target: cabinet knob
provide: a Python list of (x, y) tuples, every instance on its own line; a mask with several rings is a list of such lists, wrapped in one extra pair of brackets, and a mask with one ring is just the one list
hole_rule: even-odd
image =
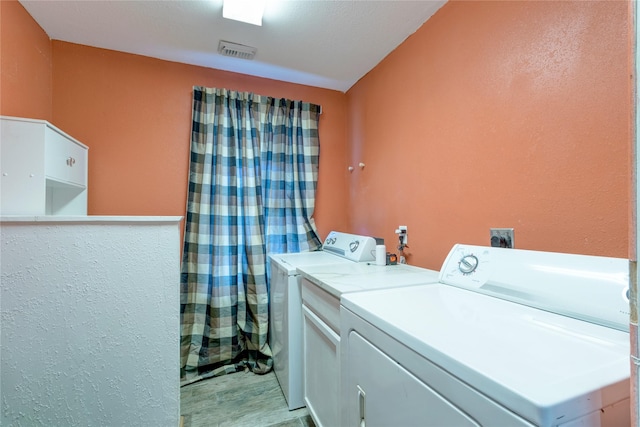
[(71, 167), (75, 164), (76, 160), (72, 157), (70, 157), (66, 160), (66, 164)]
[(8, 173), (5, 172), (1, 175), (5, 176), (8, 176)]
[(33, 174), (28, 175), (32, 178), (36, 175), (32, 173)]

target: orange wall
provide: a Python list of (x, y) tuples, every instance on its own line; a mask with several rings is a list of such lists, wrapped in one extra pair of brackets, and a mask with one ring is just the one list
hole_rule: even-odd
[(52, 119), (52, 53), (51, 42), (48, 36), (17, 1), (6, 1), (2, 0), (0, 6), (0, 115), (20, 116), (48, 120)]
[(514, 227), (517, 248), (622, 257), (628, 257), (628, 221), (630, 184), (631, 110), (627, 2), (526, 2), (452, 1), (348, 91), (350, 164), (366, 163), (364, 170), (357, 168), (350, 175), (351, 228), (354, 232), (384, 236), (388, 247), (396, 245), (395, 229), (400, 224), (408, 226), (410, 263), (438, 269), (454, 242), (489, 245), (489, 227)]
[(184, 215), (186, 204), (192, 100), (192, 86), (218, 87), (307, 101), (322, 105), (323, 113), (320, 119), (321, 150), (322, 154), (317, 197), (316, 220), (321, 236), (325, 236), (331, 228), (345, 229), (347, 220), (341, 207), (346, 204), (347, 191), (344, 179), (337, 171), (343, 171), (346, 157), (346, 97), (343, 93), (165, 61), (63, 42), (53, 41), (53, 78), (54, 122), (90, 147), (89, 180), (89, 215)]
[(46, 118), (90, 146), (89, 214), (183, 215), (186, 198), (192, 85), (220, 87), (310, 101), (324, 106), (320, 123), (321, 157), (316, 219), (322, 237), (332, 229), (385, 237), (390, 250), (396, 245), (393, 230), (400, 224), (409, 225), (410, 263), (437, 269), (454, 242), (489, 244), (488, 227), (515, 227), (517, 248), (627, 257), (630, 178), (630, 83), (627, 2), (450, 2), (346, 94), (61, 42), (51, 41), (17, 1), (0, 1), (2, 74), (0, 78), (1, 114)]

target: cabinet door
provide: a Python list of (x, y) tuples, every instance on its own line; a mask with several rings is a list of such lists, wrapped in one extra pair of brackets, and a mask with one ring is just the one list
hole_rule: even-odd
[(0, 120), (0, 170), (1, 174), (0, 197), (0, 215), (45, 215), (45, 194), (46, 190), (44, 175), (44, 146), (43, 142), (44, 132), (43, 126), (36, 126), (28, 122), (8, 120)]
[(340, 337), (305, 305), (303, 305), (304, 329), (304, 379), (305, 401), (317, 427), (333, 427), (339, 425), (340, 357)]
[(79, 186), (86, 187), (87, 181), (87, 152), (86, 148), (53, 129), (47, 126), (45, 148), (45, 172), (47, 179), (51, 179), (61, 182), (74, 184)]

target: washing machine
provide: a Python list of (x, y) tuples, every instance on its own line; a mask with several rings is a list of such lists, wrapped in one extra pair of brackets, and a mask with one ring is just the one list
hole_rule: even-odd
[(302, 279), (304, 358), (304, 397), (306, 405), (317, 427), (334, 427), (340, 425), (340, 385), (341, 381), (340, 366), (341, 331), (340, 316), (340, 298), (348, 294), (367, 291), (373, 289), (394, 288), (439, 282), (439, 272), (404, 264), (381, 266), (368, 263), (333, 265), (330, 269), (315, 266), (297, 267)]
[(290, 411), (305, 406), (303, 394), (302, 315), (301, 282), (296, 268), (302, 266), (320, 266), (321, 270), (329, 269), (328, 265), (351, 264), (375, 260), (376, 238), (332, 231), (327, 236), (320, 251), (270, 255), (270, 276), (269, 342), (273, 355), (274, 371)]
[(408, 426), (604, 426), (630, 426), (628, 261), (623, 259), (462, 245), (454, 245), (443, 265), (438, 284), (346, 294), (341, 299), (341, 397), (343, 404), (339, 425), (365, 427), (398, 425)]

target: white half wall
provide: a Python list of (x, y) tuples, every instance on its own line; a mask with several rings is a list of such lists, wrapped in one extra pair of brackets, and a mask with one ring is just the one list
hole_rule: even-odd
[(179, 272), (180, 242), (179, 217), (0, 217), (0, 374), (1, 426), (179, 426)]

